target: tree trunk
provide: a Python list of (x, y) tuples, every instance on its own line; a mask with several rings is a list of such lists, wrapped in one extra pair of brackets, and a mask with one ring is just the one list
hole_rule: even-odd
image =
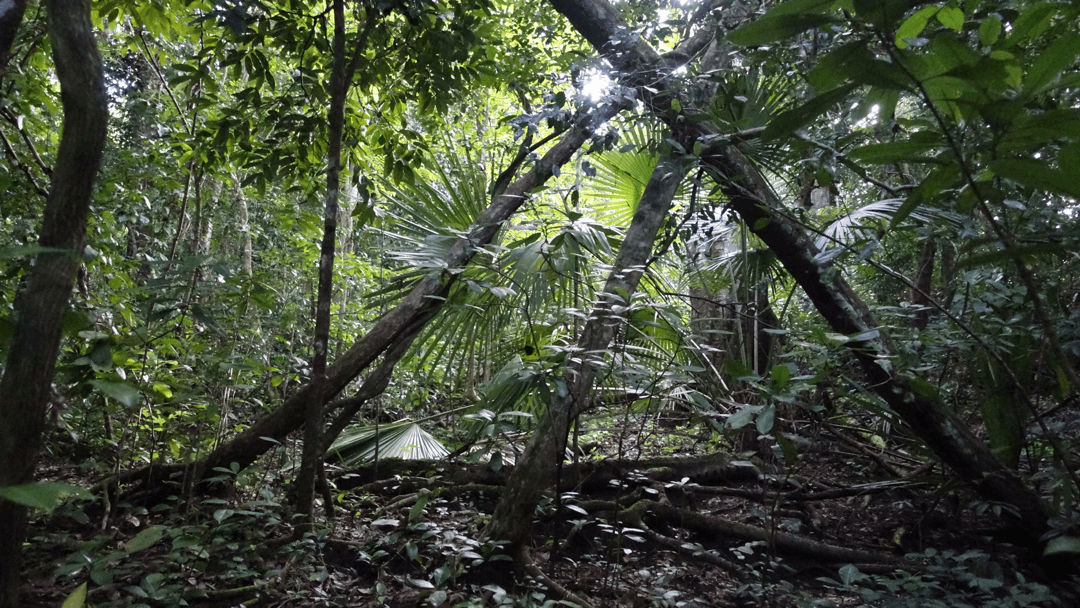
[(601, 0), (551, 0), (552, 5), (614, 66), (624, 84), (635, 87), (642, 103), (661, 119), (684, 130), (691, 140), (703, 143), (702, 160), (721, 186), (729, 205), (781, 261), (834, 331), (852, 337), (847, 343), (856, 356), (867, 378), (867, 383), (960, 478), (973, 485), (984, 499), (1008, 504), (1014, 512), (1011, 522), (1024, 531), (1033, 546), (1046, 529), (1048, 514), (1038, 495), (998, 461), (976, 436), (939, 401), (932, 386), (912, 372), (894, 370), (895, 349), (866, 306), (830, 262), (819, 263), (814, 242), (784, 214), (767, 183), (736, 147), (722, 141), (723, 132), (706, 120), (697, 120), (698, 114), (687, 100), (673, 104), (679, 93), (669, 83), (661, 57), (641, 38), (633, 34), (611, 5)]
[(322, 408), (328, 397), (325, 392), (333, 281), (333, 272), (336, 240), (344, 112), (347, 90), (346, 73), (344, 0), (334, 0), (333, 63), (331, 81), (331, 100), (329, 112), (327, 183), (323, 236), (320, 255), (318, 293), (317, 297), (311, 384), (314, 397), (305, 405), (304, 436), (302, 458), (295, 481), (294, 510), (304, 518), (300, 528), (310, 528), (314, 496), (315, 480), (321, 466), (324, 452), (322, 440)]
[[(47, 0), (45, 4), (64, 113), (61, 139), (38, 244), (49, 249), (38, 254), (15, 301), (16, 325), (0, 387), (0, 418), (6, 426), (0, 436), (0, 485), (31, 483), (41, 443), (52, 376), (61, 337), (61, 319), (68, 301), (84, 248), (85, 230), (93, 185), (101, 163), (108, 113), (101, 58), (94, 39), (87, 0)], [(0, 499), (0, 607), (17, 605), (20, 557), (26, 521), (26, 508)]]
[(936, 250), (936, 243), (933, 236), (928, 236), (924, 244), (917, 262), (914, 284), (911, 295), (912, 303), (922, 309), (915, 312), (914, 327), (919, 330), (925, 329), (929, 322), (931, 317), (930, 307), (931, 303), (932, 283)]
[(234, 187), (234, 196), (236, 197), (238, 216), (240, 227), (242, 247), (241, 252), (241, 270), (244, 276), (250, 278), (253, 273), (253, 256), (252, 233), (248, 202), (238, 176), (233, 175)]
[[(458, 273), (450, 271), (465, 266), (479, 249), (489, 243), (505, 221), (527, 200), (529, 194), (553, 175), (553, 170), (569, 161), (573, 155), (591, 136), (594, 130), (623, 109), (623, 105), (607, 104), (579, 117), (571, 128), (526, 172), (503, 191), (495, 195), (491, 204), (478, 217), (467, 235), (457, 240), (445, 256), (448, 270), (428, 275), (422, 279), (398, 305), (378, 320), (372, 329), (358, 340), (327, 369), (323, 399), (330, 399), (341, 391), (394, 343), (423, 326), (441, 307)], [(300, 387), (278, 408), (260, 419), (231, 441), (217, 448), (199, 466), (199, 478), (215, 467), (238, 463), (243, 469), (276, 444), (263, 438), (279, 441), (303, 423), (306, 404), (317, 397), (312, 383)]]
[(571, 357), (563, 374), (564, 390), (555, 390), (545, 413), (541, 415), (525, 453), (517, 463), (497, 506), (486, 534), (490, 539), (510, 541), (512, 547), (520, 546), (529, 535), (534, 510), (541, 493), (553, 485), (557, 467), (562, 461), (570, 424), (574, 417), (587, 407), (597, 370), (605, 363), (605, 355), (618, 327), (625, 322), (624, 312), (628, 306), (643, 273), (658, 231), (670, 208), (673, 196), (688, 167), (686, 161), (676, 156), (661, 157), (648, 182), (603, 290), (599, 295), (578, 341), (576, 355)]
[(0, 10), (0, 71), (4, 70), (11, 56), (11, 49), (26, 8), (27, 0), (16, 0), (8, 2), (4, 8)]

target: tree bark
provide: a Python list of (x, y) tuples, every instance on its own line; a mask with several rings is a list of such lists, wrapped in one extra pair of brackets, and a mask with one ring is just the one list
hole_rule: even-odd
[(26, 0), (14, 0), (6, 4), (6, 8), (0, 10), (0, 72), (5, 68), (11, 56), (11, 49), (19, 27), (22, 21), (26, 6)]
[[(0, 387), (0, 418), (6, 426), (0, 436), (0, 485), (16, 485), (32, 481), (42, 438), (50, 386), (61, 337), (61, 319), (71, 293), (84, 247), (85, 231), (94, 181), (102, 160), (108, 112), (102, 65), (93, 34), (87, 0), (47, 0), (45, 4), (64, 113), (62, 134), (38, 243), (47, 250), (38, 254), (15, 301), (16, 325)], [(20, 554), (26, 523), (26, 508), (0, 499), (0, 606), (6, 608), (18, 604)]]
[(893, 409), (943, 462), (977, 490), (984, 499), (1008, 505), (1013, 513), (1010, 520), (1035, 545), (1047, 526), (1048, 512), (1037, 495), (994, 457), (985, 444), (938, 400), (932, 386), (913, 373), (893, 369), (895, 349), (866, 306), (841, 276), (840, 270), (828, 262), (819, 262), (814, 242), (782, 210), (764, 179), (735, 146), (726, 143), (718, 127), (701, 118), (688, 101), (672, 104), (679, 94), (665, 77), (661, 57), (623, 22), (613, 7), (602, 0), (551, 0), (551, 4), (616, 68), (623, 83), (637, 88), (638, 96), (651, 111), (668, 124), (678, 125), (704, 146), (702, 160), (721, 185), (728, 204), (781, 261), (834, 331), (852, 337), (847, 343), (859, 361), (870, 387)]
[(251, 222), (248, 201), (239, 180), (239, 176), (233, 175), (234, 194), (236, 198), (238, 217), (240, 224), (242, 250), (241, 257), (241, 270), (244, 276), (250, 278), (253, 273), (253, 244)]
[(924, 244), (917, 262), (914, 284), (911, 294), (911, 300), (914, 305), (921, 307), (915, 314), (913, 322), (914, 327), (919, 330), (925, 329), (929, 323), (931, 316), (931, 303), (930, 296), (933, 286), (932, 282), (936, 250), (936, 242), (933, 236), (928, 236)]
[(661, 158), (648, 182), (610, 273), (578, 341), (576, 353), (570, 358), (563, 375), (564, 390), (556, 390), (544, 414), (540, 416), (527, 449), (517, 463), (497, 506), (485, 535), (492, 539), (509, 541), (512, 547), (519, 547), (529, 535), (534, 510), (541, 493), (553, 485), (558, 465), (562, 462), (570, 424), (574, 417), (587, 407), (597, 370), (605, 363), (605, 355), (618, 327), (625, 322), (625, 312), (642, 276), (658, 231), (670, 208), (675, 191), (688, 169), (687, 161), (669, 154)]
[[(495, 195), (490, 205), (478, 217), (467, 235), (458, 239), (446, 254), (447, 270), (429, 275), (422, 279), (398, 305), (378, 320), (372, 329), (358, 340), (327, 369), (324, 398), (331, 398), (342, 390), (394, 343), (422, 327), (440, 309), (451, 286), (458, 276), (456, 270), (466, 265), (478, 250), (489, 243), (505, 221), (527, 200), (529, 193), (542, 185), (553, 175), (553, 170), (568, 162), (576, 151), (590, 138), (594, 130), (623, 109), (624, 105), (606, 104), (594, 110), (583, 113), (569, 130), (528, 170), (502, 192)], [(231, 441), (217, 448), (199, 466), (199, 478), (215, 467), (238, 463), (242, 469), (303, 423), (306, 403), (317, 398), (312, 384), (308, 383), (296, 390), (280, 407), (263, 417)]]
[(331, 88), (331, 102), (329, 110), (327, 185), (324, 221), (324, 232), (321, 245), (311, 384), (314, 397), (305, 405), (304, 437), (301, 463), (295, 481), (294, 510), (304, 518), (301, 527), (310, 527), (314, 496), (315, 480), (323, 459), (322, 429), (323, 425), (322, 406), (329, 398), (325, 393), (331, 308), (340, 180), (341, 155), (347, 85), (345, 46), (345, 21), (344, 0), (333, 0), (334, 25)]

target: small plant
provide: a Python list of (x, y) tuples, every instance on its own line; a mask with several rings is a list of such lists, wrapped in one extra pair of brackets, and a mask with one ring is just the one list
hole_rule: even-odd
[(853, 565), (847, 565), (839, 569), (839, 579), (821, 578), (827, 586), (857, 595), (868, 604), (884, 608), (1010, 608), (1062, 606), (1045, 585), (1027, 580), (1020, 571), (1015, 573), (1015, 580), (1006, 580), (1004, 567), (984, 552), (976, 550), (959, 553), (931, 548), (922, 553), (908, 554), (907, 558), (921, 561), (926, 564), (925, 570), (918, 572), (898, 570), (888, 575), (872, 575), (861, 572)]

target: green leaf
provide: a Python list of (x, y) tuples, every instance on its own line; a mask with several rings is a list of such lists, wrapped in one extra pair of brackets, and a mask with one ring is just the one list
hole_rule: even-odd
[(1025, 97), (1031, 97), (1048, 88), (1062, 73), (1073, 65), (1080, 50), (1080, 37), (1073, 35), (1068, 35), (1059, 38), (1047, 48), (1037, 55), (1023, 82), (1023, 93)]
[(862, 40), (856, 40), (833, 50), (820, 57), (815, 66), (807, 76), (807, 79), (816, 90), (830, 90), (842, 85), (849, 81), (851, 74), (850, 65), (859, 63), (867, 58), (866, 43)]
[(1031, 115), (1026, 117), (1012, 128), (1002, 140), (1000, 146), (1002, 151), (1009, 152), (1017, 152), (1022, 151), (1029, 147), (1036, 147), (1049, 143), (1058, 141), (1065, 137), (1080, 139), (1080, 110), (1074, 109), (1058, 109)]
[(1040, 2), (1027, 7), (1013, 23), (1009, 34), (1006, 39), (1007, 47), (1012, 47), (1031, 38), (1037, 37), (1046, 30), (1057, 8), (1054, 4), (1046, 2)]
[(853, 84), (847, 84), (830, 91), (820, 94), (798, 107), (781, 113), (770, 121), (762, 135), (761, 140), (775, 139), (789, 134), (810, 122), (846, 98), (857, 85)]
[(759, 414), (756, 420), (756, 429), (761, 434), (769, 433), (773, 429), (775, 418), (775, 406), (771, 404), (765, 406), (763, 410)]
[(1080, 537), (1074, 536), (1061, 536), (1048, 541), (1042, 555), (1047, 556), (1061, 554), (1080, 554)]
[(873, 164), (889, 164), (905, 162), (941, 162), (928, 154), (938, 147), (939, 143), (934, 141), (918, 141), (902, 140), (883, 144), (872, 144), (856, 148), (847, 154), (848, 158), (857, 162)]
[(60, 608), (81, 608), (85, 605), (87, 596), (87, 582), (83, 582), (65, 598)]
[(750, 405), (744, 405), (737, 411), (728, 417), (726, 423), (729, 429), (739, 429), (745, 427), (752, 420), (754, 415), (760, 410), (762, 406)]
[(0, 498), (25, 506), (41, 510), (47, 513), (51, 513), (59, 503), (61, 498), (69, 496), (77, 496), (89, 499), (90, 494), (81, 487), (61, 482), (32, 482), (19, 485), (0, 487)]
[(782, 390), (788, 385), (791, 377), (791, 372), (787, 365), (779, 364), (770, 369), (770, 374), (775, 388)]
[(125, 543), (123, 547), (125, 552), (129, 555), (142, 551), (150, 547), (161, 539), (164, 535), (167, 527), (159, 525), (153, 525), (141, 531)]
[(979, 32), (980, 41), (983, 45), (988, 47), (993, 45), (999, 38), (1003, 28), (999, 18), (992, 16), (988, 16), (980, 23)]
[(895, 36), (895, 43), (897, 47), (903, 49), (909, 46), (907, 39), (918, 37), (926, 26), (930, 19), (942, 9), (935, 6), (929, 6), (921, 9), (904, 21), (898, 29)]
[(48, 247), (37, 245), (26, 245), (24, 246), (13, 246), (0, 249), (0, 260), (5, 259), (15, 259), (21, 257), (28, 257), (43, 254), (63, 254), (70, 253), (71, 250), (62, 248)]
[(402, 421), (378, 426), (354, 427), (345, 430), (331, 447), (329, 451), (337, 454), (346, 464), (358, 464), (373, 461), (377, 453), (379, 459), (390, 458), (413, 459), (439, 459), (450, 453), (436, 438), (412, 421)]
[(798, 14), (784, 14), (776, 15), (769, 13), (731, 32), (728, 36), (728, 40), (735, 44), (742, 46), (752, 46), (763, 45), (795, 36), (807, 30), (817, 28), (839, 22), (837, 18), (825, 15), (812, 13)]
[(964, 12), (959, 8), (951, 6), (940, 8), (936, 15), (937, 19), (942, 25), (958, 32), (962, 32), (965, 18)]
[(829, 10), (833, 5), (837, 4), (837, 0), (790, 0), (784, 2), (778, 3), (771, 7), (766, 14), (766, 16), (773, 16), (794, 15)]
[[(834, 64), (822, 69), (843, 74), (842, 78), (835, 77), (831, 80), (811, 81), (819, 90), (832, 88), (850, 80), (859, 83), (892, 90), (908, 90), (910, 79), (898, 65), (879, 60), (863, 41), (857, 41), (843, 46), (826, 56), (823, 61)], [(825, 86), (831, 83), (835, 84), (833, 87)]]
[(417, 588), (422, 589), (434, 589), (434, 585), (430, 582), (422, 579), (417, 579), (409, 578), (408, 580), (409, 584)]
[(991, 162), (990, 169), (997, 175), (1017, 182), (1025, 186), (1078, 198), (1080, 198), (1080, 183), (1074, 176), (1049, 166), (1044, 162), (1032, 159), (1004, 159)]
[(862, 19), (866, 20), (881, 28), (890, 28), (902, 18), (910, 7), (914, 4), (914, 0), (854, 0), (855, 13)]
[(136, 388), (126, 382), (118, 381), (91, 380), (89, 383), (106, 396), (113, 399), (127, 407), (134, 407), (139, 401), (141, 394)]
[(1027, 261), (1034, 256), (1042, 255), (1063, 254), (1068, 252), (1063, 245), (1055, 243), (1037, 243), (1033, 244), (1018, 246), (1006, 249), (1000, 249), (963, 258), (956, 266), (963, 268), (976, 267), (1006, 262), (1011, 262), (1018, 259)]
[(849, 564), (840, 568), (838, 572), (840, 577), (840, 581), (845, 585), (849, 585), (853, 583), (867, 578), (854, 564)]

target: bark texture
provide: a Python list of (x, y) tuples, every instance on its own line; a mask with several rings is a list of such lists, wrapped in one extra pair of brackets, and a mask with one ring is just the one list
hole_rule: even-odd
[(14, 0), (5, 4), (6, 8), (0, 11), (0, 71), (5, 68), (11, 56), (11, 48), (20, 25), (22, 21), (26, 6), (26, 0)]
[(668, 155), (661, 158), (648, 182), (603, 290), (600, 294), (579, 339), (576, 354), (570, 360), (564, 372), (565, 392), (555, 391), (546, 411), (540, 418), (529, 444), (510, 477), (486, 533), (489, 538), (509, 541), (513, 547), (521, 546), (530, 533), (533, 512), (541, 493), (553, 485), (558, 465), (561, 461), (571, 420), (587, 406), (597, 370), (605, 364), (605, 355), (619, 325), (625, 322), (624, 313), (643, 273), (661, 224), (666, 217), (676, 190), (689, 166), (679, 157)]
[(341, 156), (347, 84), (345, 49), (345, 19), (344, 0), (334, 0), (333, 62), (331, 80), (331, 101), (328, 113), (328, 132), (327, 185), (324, 218), (324, 229), (320, 253), (311, 383), (315, 397), (306, 404), (302, 458), (295, 481), (295, 510), (309, 522), (313, 509), (315, 481), (324, 453), (322, 437), (323, 423), (322, 406), (329, 398), (325, 393), (335, 253), (340, 186)]
[[(0, 418), (6, 426), (0, 434), (0, 486), (32, 482), (44, 428), (52, 376), (61, 337), (61, 320), (74, 283), (84, 247), (85, 229), (93, 186), (102, 158), (108, 112), (101, 59), (94, 39), (87, 0), (47, 0), (45, 4), (64, 113), (62, 134), (38, 243), (48, 250), (38, 254), (15, 301), (16, 327), (0, 386)], [(23, 507), (0, 499), (0, 606), (6, 608), (18, 604), (20, 554), (27, 514)]]
[(551, 0), (551, 4), (617, 69), (624, 84), (636, 87), (639, 98), (663, 121), (680, 126), (705, 146), (704, 164), (721, 185), (729, 205), (780, 260), (835, 332), (855, 337), (847, 343), (858, 359), (869, 385), (961, 479), (971, 484), (984, 499), (1009, 505), (1015, 513), (1012, 523), (1025, 532), (1031, 543), (1036, 545), (1047, 524), (1048, 513), (1038, 496), (992, 455), (987, 446), (980, 440), (938, 400), (931, 385), (912, 373), (893, 369), (894, 347), (867, 307), (841, 276), (840, 270), (828, 262), (818, 262), (816, 246), (800, 227), (788, 218), (759, 173), (734, 145), (724, 144), (724, 135), (717, 127), (701, 117), (687, 100), (672, 106), (679, 93), (664, 76), (662, 58), (624, 23), (613, 7), (604, 0)]
[(936, 243), (934, 237), (928, 236), (924, 244), (917, 262), (914, 284), (911, 295), (911, 300), (914, 305), (921, 307), (915, 314), (913, 322), (915, 328), (919, 330), (925, 329), (929, 323), (931, 316), (931, 302), (930, 297), (933, 287), (933, 278), (936, 250)]

